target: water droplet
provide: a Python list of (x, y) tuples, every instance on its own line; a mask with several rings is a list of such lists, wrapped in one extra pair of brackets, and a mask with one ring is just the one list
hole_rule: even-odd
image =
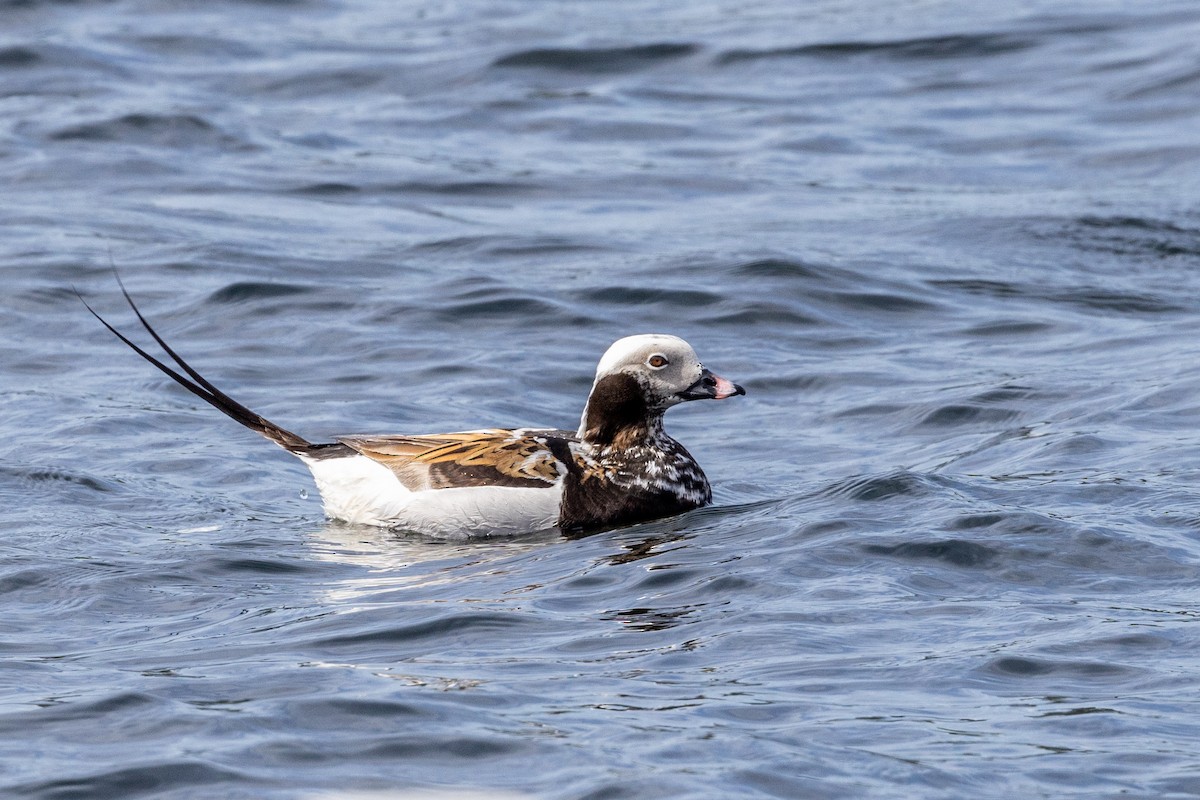
[(309, 493), (307, 489), (300, 489), (299, 495), (302, 500), (307, 500), (309, 497)]

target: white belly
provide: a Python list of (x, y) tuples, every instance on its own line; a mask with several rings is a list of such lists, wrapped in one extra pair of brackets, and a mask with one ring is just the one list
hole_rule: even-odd
[(547, 529), (557, 524), (561, 497), (561, 484), (545, 488), (522, 488), (493, 486), (441, 489), (412, 492), (405, 487), (387, 467), (363, 455), (327, 459), (310, 459), (300, 456), (312, 473), (323, 500), (325, 512), (329, 517), (351, 523), (406, 529), (437, 537), (460, 538), (518, 534)]

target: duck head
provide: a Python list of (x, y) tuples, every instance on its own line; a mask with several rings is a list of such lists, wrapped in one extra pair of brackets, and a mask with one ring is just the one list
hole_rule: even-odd
[(621, 436), (639, 438), (660, 429), (662, 415), (668, 408), (683, 402), (702, 399), (724, 399), (746, 393), (742, 387), (713, 373), (702, 365), (692, 347), (680, 337), (664, 334), (644, 334), (622, 338), (611, 345), (599, 362), (594, 383), (583, 414), (579, 435), (585, 441), (597, 444), (611, 444)]

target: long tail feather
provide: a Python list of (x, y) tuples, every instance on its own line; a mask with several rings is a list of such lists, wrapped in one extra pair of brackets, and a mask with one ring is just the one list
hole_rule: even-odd
[(168, 356), (182, 369), (186, 376), (144, 350), (95, 311), (77, 290), (74, 291), (87, 310), (112, 333), (135, 352), (187, 390), (246, 427), (255, 431), (293, 453), (306, 453), (323, 445), (314, 445), (301, 437), (273, 423), (234, 400), (216, 387), (193, 368), (171, 348), (148, 322), (127, 291), (118, 274), (117, 279), (123, 294), (141, 324)]

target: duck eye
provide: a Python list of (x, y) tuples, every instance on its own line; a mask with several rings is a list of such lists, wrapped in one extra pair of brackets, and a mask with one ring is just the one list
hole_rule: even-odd
[(667, 358), (660, 354), (653, 354), (647, 360), (647, 365), (655, 369), (660, 369), (664, 367), (669, 363)]

